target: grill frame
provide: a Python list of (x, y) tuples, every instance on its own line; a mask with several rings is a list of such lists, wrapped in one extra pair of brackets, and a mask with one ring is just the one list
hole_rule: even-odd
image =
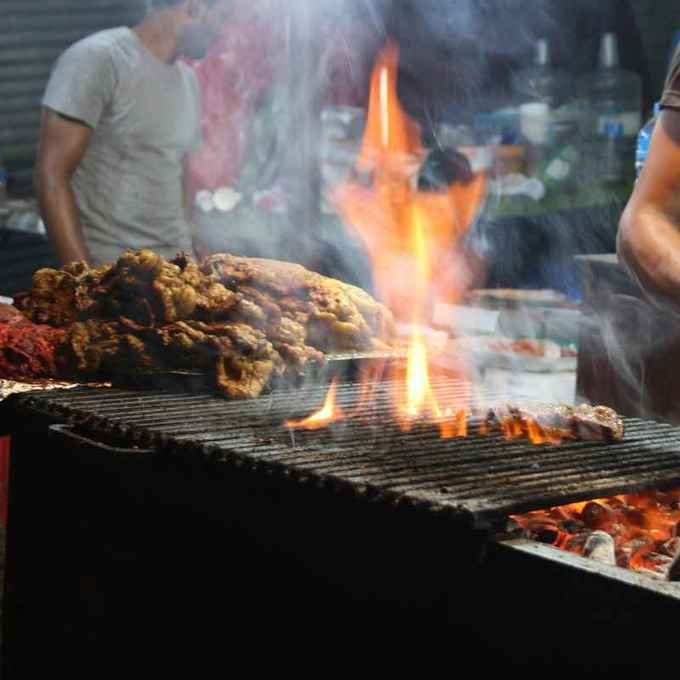
[[(526, 677), (542, 677), (556, 665), (587, 674), (599, 669), (631, 671), (631, 661), (647, 668), (649, 655), (611, 657), (610, 650), (672, 649), (674, 629), (635, 625), (641, 621), (673, 621), (680, 612), (680, 585), (664, 584), (526, 541), (493, 541), (489, 531), (472, 529), (460, 516), (402, 498), (393, 504), (354, 485), (319, 484), (315, 477), (287, 467), (258, 464), (247, 455), (223, 457), (161, 441), (151, 450), (116, 448), (121, 432), (111, 430), (109, 440), (94, 448), (86, 435), (78, 444), (59, 436), (46, 442), (48, 428), (69, 420), (66, 410), (37, 408), (47, 402), (29, 395), (6, 402), (2, 417), (13, 433), (7, 580), (8, 590), (3, 620), (4, 668), (33, 669), (36, 645), (80, 669), (86, 647), (95, 663), (118, 657), (143, 638), (141, 658), (158, 668), (171, 670), (176, 656), (166, 652), (173, 645), (188, 662), (224, 663), (224, 639), (233, 640), (250, 661), (265, 650), (278, 663), (293, 653), (311, 656), (326, 643), (326, 660), (353, 641), (370, 645), (382, 669), (401, 662), (406, 649), (426, 663), (440, 653), (445, 658), (490, 659), (495, 672), (521, 666)], [(93, 580), (109, 599), (93, 605), (95, 614), (81, 612), (83, 593), (76, 584)], [(139, 578), (140, 571), (155, 581), (152, 614), (139, 605), (148, 597), (149, 583)], [(186, 593), (184, 600), (166, 591), (179, 582)], [(672, 655), (654, 663), (657, 671)], [(92, 421), (82, 426), (101, 433)], [(229, 612), (232, 628), (219, 612)], [(57, 508), (59, 525), (51, 518)]]
[[(227, 402), (213, 395), (93, 388), (18, 395), (4, 406), (19, 417), (30, 418), (39, 413), (55, 422), (77, 426), (79, 433), (92, 440), (119, 443), (129, 449), (148, 449), (147, 455), (165, 455), (217, 465), (223, 464), (322, 488), (335, 493), (348, 493), (393, 506), (403, 505), (444, 515), (473, 529), (499, 530), (507, 515), (645, 489), (669, 487), (680, 484), (680, 430), (667, 425), (626, 418), (626, 439), (621, 443), (568, 442), (559, 447), (535, 446), (525, 441), (506, 441), (499, 435), (442, 441), (434, 427), (404, 434), (395, 426), (342, 425), (323, 431), (290, 433), (281, 425), (285, 419), (308, 414), (324, 401), (326, 387), (315, 387), (290, 393), (279, 392), (252, 402)], [(357, 400), (358, 386), (340, 385), (337, 398), (344, 407)], [(384, 390), (378, 404), (380, 418), (388, 417), (388, 389)], [(444, 387), (457, 399), (463, 393), (453, 382), (443, 382)], [(391, 437), (391, 447), (386, 449), (380, 438)], [(492, 395), (484, 395), (485, 405), (498, 399)], [(66, 436), (64, 432), (52, 432), (53, 436)]]

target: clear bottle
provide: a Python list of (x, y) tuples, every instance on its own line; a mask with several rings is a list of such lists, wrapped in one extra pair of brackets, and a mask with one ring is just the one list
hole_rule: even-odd
[(647, 157), (652, 136), (660, 110), (660, 104), (658, 101), (654, 106), (652, 117), (647, 121), (640, 131), (637, 138), (635, 165), (636, 178), (639, 178), (641, 172)]
[[(620, 163), (623, 169), (622, 182), (626, 183), (634, 179), (636, 139), (642, 123), (642, 83), (640, 75), (620, 68), (618, 40), (614, 33), (602, 35), (598, 67), (581, 81), (581, 90), (587, 101), (587, 108), (590, 121), (586, 128), (585, 140), (591, 160), (588, 175), (594, 181), (611, 182), (603, 177), (603, 173), (614, 176), (609, 170), (613, 167), (613, 147), (617, 148), (620, 155)], [(618, 136), (613, 135), (615, 130), (621, 130), (622, 134)]]
[(536, 42), (533, 63), (513, 74), (511, 79), (512, 87), (517, 104), (523, 104), (531, 102), (540, 102), (547, 103), (551, 109), (559, 108), (572, 94), (573, 89), (570, 76), (566, 72), (552, 67), (549, 42), (545, 39), (540, 39)]
[(598, 68), (582, 80), (582, 87), (594, 114), (594, 133), (604, 136), (609, 124), (622, 123), (624, 137), (634, 139), (641, 127), (642, 93), (642, 80), (638, 74), (620, 68), (618, 40), (615, 34), (607, 33), (602, 36), (601, 42)]

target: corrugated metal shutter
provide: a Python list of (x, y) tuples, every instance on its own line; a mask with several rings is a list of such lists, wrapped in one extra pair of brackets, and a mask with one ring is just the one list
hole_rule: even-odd
[(145, 4), (144, 0), (0, 0), (0, 150), (13, 180), (21, 185), (29, 184), (35, 158), (39, 128), (40, 102), (53, 62), (66, 47), (85, 36), (105, 28), (136, 23), (143, 14)]

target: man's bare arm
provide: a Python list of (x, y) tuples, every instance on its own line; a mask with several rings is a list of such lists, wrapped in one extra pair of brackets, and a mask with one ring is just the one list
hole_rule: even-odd
[(49, 109), (43, 109), (41, 124), (41, 139), (35, 175), (35, 182), (42, 217), (59, 257), (64, 264), (75, 261), (91, 262), (91, 257), (83, 236), (79, 213), (71, 184), (71, 180), (86, 151), (93, 131), (87, 125), (64, 117)]
[(648, 291), (669, 301), (680, 308), (680, 111), (664, 109), (655, 128), (645, 166), (620, 223), (617, 247), (619, 255)]

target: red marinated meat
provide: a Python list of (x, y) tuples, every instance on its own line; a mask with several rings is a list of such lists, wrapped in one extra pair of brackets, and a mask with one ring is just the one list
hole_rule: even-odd
[(9, 310), (14, 309), (4, 306), (0, 311), (0, 378), (18, 381), (51, 378), (56, 377), (55, 354), (56, 347), (63, 341), (64, 331), (47, 326), (34, 324), (17, 312), (18, 316)]
[(25, 322), (27, 318), (17, 309), (10, 305), (0, 303), (0, 324), (13, 324)]

